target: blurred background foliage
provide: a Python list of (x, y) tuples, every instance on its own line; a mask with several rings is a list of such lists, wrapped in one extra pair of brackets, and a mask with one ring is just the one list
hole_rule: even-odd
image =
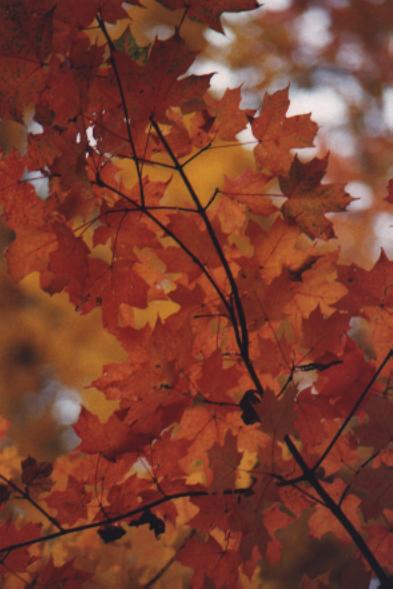
[[(355, 257), (363, 267), (370, 267), (379, 255), (382, 245), (393, 256), (393, 243), (388, 231), (393, 222), (391, 206), (385, 199), (387, 179), (392, 175), (393, 129), (393, 4), (391, 0), (266, 0), (256, 12), (222, 16), (223, 34), (207, 29), (197, 22), (185, 19), (180, 32), (191, 48), (200, 54), (192, 67), (193, 72), (217, 72), (212, 79), (212, 93), (221, 96), (226, 87), (242, 86), (243, 107), (257, 109), (265, 92), (291, 85), (291, 114), (311, 111), (320, 129), (315, 149), (307, 150), (306, 157), (331, 152), (328, 179), (345, 183), (355, 200), (346, 213), (334, 215), (334, 227), (346, 262)], [(5, 476), (27, 455), (50, 460), (75, 446), (78, 441), (70, 426), (77, 419), (81, 402), (105, 421), (115, 406), (88, 384), (101, 373), (103, 364), (121, 360), (126, 356), (114, 338), (103, 330), (98, 310), (84, 317), (75, 312), (64, 295), (48, 296), (40, 290), (36, 276), (30, 276), (17, 286), (8, 280), (4, 262), (0, 268), (0, 415), (1, 446), (0, 470)], [(242, 152), (230, 146), (203, 155), (190, 165), (190, 174), (197, 187), (209, 194), (225, 174), (234, 176), (243, 171), (252, 161), (252, 135), (246, 131), (242, 136), (244, 147)], [(141, 0), (141, 6), (130, 6), (131, 30), (137, 47), (146, 47), (157, 37), (164, 39), (171, 36), (181, 17), (181, 11), (169, 11), (153, 0)], [(321, 569), (332, 559), (339, 565), (337, 546), (318, 547), (303, 537), (299, 555), (292, 554), (280, 571), (273, 571), (263, 587), (298, 587), (298, 574)], [(33, 113), (26, 112), (26, 126), (0, 120), (0, 146), (5, 153), (14, 148), (24, 152)], [(117, 551), (107, 548), (111, 566), (108, 570), (108, 587), (113, 586), (113, 567), (118, 566), (125, 578), (128, 570)], [(183, 587), (176, 567), (165, 578), (168, 587)], [(168, 550), (159, 554), (136, 556), (138, 566), (146, 566), (146, 558), (165, 560)], [(3, 225), (0, 229), (0, 246), (3, 251), (13, 236)], [(129, 22), (120, 22), (110, 28), (112, 38), (119, 39)], [(41, 196), (45, 199), (45, 187), (33, 181)], [(153, 179), (168, 178), (162, 171), (154, 171)], [(129, 170), (124, 168), (124, 181), (133, 182)], [(302, 534), (300, 521), (292, 534)], [(150, 309), (153, 319), (160, 309)], [(93, 27), (89, 34), (96, 38), (97, 32)], [(80, 542), (90, 542), (87, 534)]]

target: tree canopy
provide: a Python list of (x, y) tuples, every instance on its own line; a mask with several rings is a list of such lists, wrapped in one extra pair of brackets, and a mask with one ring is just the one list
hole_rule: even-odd
[[(393, 18), (391, 2), (313, 2), (293, 0), (280, 10), (267, 11), (254, 0), (133, 0), (14, 0), (0, 3), (0, 144), (0, 197), (9, 280), (2, 278), (0, 297), (5, 306), (0, 411), (0, 575), (4, 588), (241, 588), (366, 589), (374, 578), (382, 589), (393, 587), (392, 399), (393, 264), (374, 232), (376, 214), (392, 215), (393, 179), (388, 182), (390, 138), (384, 113), (389, 82), (389, 21)], [(348, 115), (342, 128), (317, 140), (318, 126), (309, 112), (294, 114), (290, 111), (291, 90), (324, 86), (338, 79)], [(204, 71), (211, 57), (238, 74), (238, 86), (212, 93), (213, 71)], [(350, 180), (366, 185), (372, 196), (370, 209), (351, 208), (357, 195), (345, 189)], [(313, 48), (303, 26), (313, 16), (325, 21), (327, 34)], [(345, 154), (335, 142), (345, 133), (354, 150)], [(207, 39), (232, 38), (219, 53)], [(246, 66), (255, 74), (246, 84), (241, 75)], [(39, 319), (48, 327), (32, 337)]]

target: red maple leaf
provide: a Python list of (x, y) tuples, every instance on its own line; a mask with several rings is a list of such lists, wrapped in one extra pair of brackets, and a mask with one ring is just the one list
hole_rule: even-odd
[(317, 125), (312, 121), (310, 114), (298, 115), (287, 118), (286, 113), (289, 107), (289, 89), (288, 87), (271, 94), (265, 95), (260, 115), (253, 120), (252, 125), (253, 134), (260, 141), (255, 149), (255, 158), (260, 168), (265, 172), (272, 175), (284, 175), (289, 171), (293, 157), (289, 150), (296, 148), (311, 147), (317, 130)]

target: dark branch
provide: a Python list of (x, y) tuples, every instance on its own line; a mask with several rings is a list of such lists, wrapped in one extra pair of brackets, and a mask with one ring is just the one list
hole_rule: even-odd
[(323, 453), (313, 468), (314, 472), (318, 468), (330, 452), (346, 428), (360, 406), (365, 399), (368, 393), (376, 381), (378, 377), (388, 362), (393, 356), (393, 350), (391, 349), (386, 356), (365, 388), (362, 392), (353, 406), (351, 410), (341, 425)]
[(135, 164), (137, 174), (142, 206), (144, 206), (144, 191), (142, 175), (137, 156), (136, 146), (133, 138), (127, 103), (123, 86), (115, 57), (115, 53), (116, 49), (108, 32), (104, 21), (99, 14), (96, 18), (100, 28), (106, 39), (108, 44), (110, 55), (110, 60), (116, 80), (120, 97), (122, 107), (125, 119), (128, 140), (131, 151), (131, 156)]
[(17, 485), (10, 479), (1, 474), (0, 475), (0, 479), (4, 481), (11, 488), (21, 496), (19, 497), (27, 501), (39, 512), (52, 524), (61, 531), (63, 529), (58, 520), (49, 514), (30, 494), (26, 489), (26, 491)]
[(161, 228), (163, 232), (174, 240), (179, 246), (192, 260), (201, 270), (214, 288), (227, 311), (230, 312), (229, 305), (226, 297), (218, 285), (215, 280), (201, 260), (196, 256), (181, 239), (145, 207), (136, 202), (136, 201), (115, 187), (108, 184), (102, 180), (98, 173), (96, 181), (96, 185), (110, 190), (134, 206), (134, 210), (144, 214), (156, 225)]
[(328, 508), (338, 521), (345, 529), (359, 549), (362, 555), (367, 561), (381, 583), (383, 584), (388, 582), (388, 577), (380, 564), (366, 542), (342, 510), (340, 506), (336, 503), (317, 479), (314, 468), (309, 468), (302, 456), (288, 435), (284, 438), (287, 446), (290, 452), (303, 473), (302, 480), (306, 481), (310, 484), (321, 499), (324, 505)]
[(209, 149), (212, 145), (213, 141), (210, 141), (210, 142), (193, 154), (187, 159), (183, 162), (181, 164), (183, 168), (203, 153)]
[[(50, 541), (65, 536), (107, 526), (114, 523), (127, 519), (155, 508), (170, 501), (174, 501), (181, 498), (204, 497), (217, 495), (216, 492), (202, 491), (187, 491), (170, 494), (150, 502), (139, 507), (121, 514), (70, 528), (63, 528), (57, 532), (33, 538), (16, 543), (10, 544), (0, 549), (0, 555), (4, 558), (9, 555), (12, 551), (25, 547)], [(251, 487), (225, 490), (221, 493), (225, 496), (231, 495), (244, 496), (250, 496), (254, 493)]]
[(177, 548), (177, 551), (165, 564), (148, 582), (143, 585), (143, 589), (150, 589), (166, 572), (175, 561), (179, 552), (184, 546), (188, 540), (192, 538), (195, 534), (195, 530), (191, 530), (187, 537), (183, 540), (182, 544)]
[(180, 163), (157, 122), (151, 117), (151, 123), (161, 142), (165, 148), (189, 193), (204, 223), (214, 248), (218, 256), (229, 282), (231, 289), (231, 293), (234, 303), (235, 312), (231, 305), (229, 310), (236, 339), (243, 361), (254, 384), (259, 396), (262, 397), (264, 392), (263, 388), (249, 355), (249, 340), (247, 322), (241, 298), (236, 281), (218, 238), (205, 209), (201, 202), (184, 170), (184, 165)]
[(353, 485), (354, 480), (358, 474), (380, 454), (380, 450), (377, 450), (366, 460), (360, 465), (354, 473), (353, 476), (352, 480), (347, 484), (342, 493), (338, 502), (339, 505), (341, 506), (346, 497)]
[(329, 363), (312, 362), (308, 364), (294, 366), (294, 371), (308, 372), (313, 371), (317, 371), (321, 372), (326, 370), (335, 365), (338, 365), (343, 363), (343, 361), (338, 359), (327, 362)]

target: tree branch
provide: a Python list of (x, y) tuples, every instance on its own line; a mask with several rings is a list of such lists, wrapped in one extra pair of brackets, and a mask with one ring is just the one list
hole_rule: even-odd
[(183, 168), (200, 155), (204, 152), (206, 151), (212, 146), (213, 140), (212, 140), (203, 147), (201, 148), (196, 152), (190, 156), (184, 161), (181, 164)]
[(189, 193), (200, 215), (203, 220), (213, 246), (219, 258), (229, 282), (236, 312), (232, 308), (230, 304), (230, 313), (233, 327), (236, 339), (242, 358), (250, 377), (254, 384), (258, 395), (262, 397), (264, 392), (263, 388), (249, 355), (249, 340), (247, 324), (245, 313), (236, 281), (218, 238), (207, 214), (187, 175), (184, 170), (184, 165), (180, 163), (157, 122), (151, 117), (151, 123), (161, 142), (165, 148)]
[(192, 538), (195, 534), (195, 530), (191, 530), (191, 531), (186, 537), (173, 555), (164, 565), (148, 582), (143, 585), (143, 589), (149, 589), (162, 577), (175, 561), (179, 552), (184, 546), (188, 540)]
[(322, 500), (324, 504), (331, 512), (348, 533), (357, 547), (376, 575), (381, 583), (383, 587), (388, 587), (389, 578), (384, 571), (382, 567), (369, 547), (363, 538), (342, 510), (340, 506), (335, 502), (318, 480), (315, 473), (315, 468), (309, 468), (302, 456), (288, 434), (284, 439), (287, 446), (290, 452), (303, 473), (302, 479), (309, 483)]
[(136, 146), (133, 138), (127, 103), (126, 101), (125, 94), (115, 57), (115, 47), (106, 27), (104, 20), (97, 13), (96, 19), (102, 32), (107, 40), (110, 54), (109, 58), (112, 66), (118, 88), (126, 125), (128, 141), (131, 149), (131, 155), (134, 162), (137, 174), (142, 208), (145, 203), (143, 182), (141, 169), (140, 169), (137, 155)]
[(320, 466), (330, 452), (337, 441), (346, 428), (360, 406), (365, 399), (368, 393), (382, 371), (388, 362), (393, 356), (393, 348), (387, 354), (384, 359), (367, 385), (360, 395), (347, 416), (344, 420), (342, 424), (337, 431), (317, 462), (313, 468), (314, 471)]
[(133, 199), (115, 187), (108, 184), (97, 174), (96, 185), (110, 190), (133, 205), (135, 211), (138, 211), (144, 214), (164, 232), (176, 242), (179, 246), (192, 260), (201, 270), (213, 287), (223, 304), (229, 315), (230, 311), (230, 307), (226, 297), (217, 283), (204, 264), (172, 230), (171, 230), (154, 215), (150, 211), (150, 209), (143, 206)]
[(11, 480), (4, 476), (5, 475), (0, 474), (0, 479), (2, 480), (10, 487), (16, 492), (20, 494), (21, 498), (26, 500), (52, 524), (60, 530), (64, 530), (60, 524), (57, 519), (52, 516), (36, 501), (35, 501), (27, 491), (25, 491), (17, 485)]
[[(0, 556), (4, 554), (4, 560), (12, 551), (25, 547), (50, 541), (65, 536), (103, 527), (129, 518), (155, 508), (167, 502), (183, 498), (217, 496), (216, 492), (202, 491), (187, 491), (170, 494), (150, 502), (131, 510), (121, 514), (85, 524), (68, 528), (62, 528), (56, 532), (7, 545), (0, 549)], [(223, 496), (233, 495), (238, 496), (250, 496), (254, 493), (251, 487), (236, 489), (227, 489), (222, 492)]]

